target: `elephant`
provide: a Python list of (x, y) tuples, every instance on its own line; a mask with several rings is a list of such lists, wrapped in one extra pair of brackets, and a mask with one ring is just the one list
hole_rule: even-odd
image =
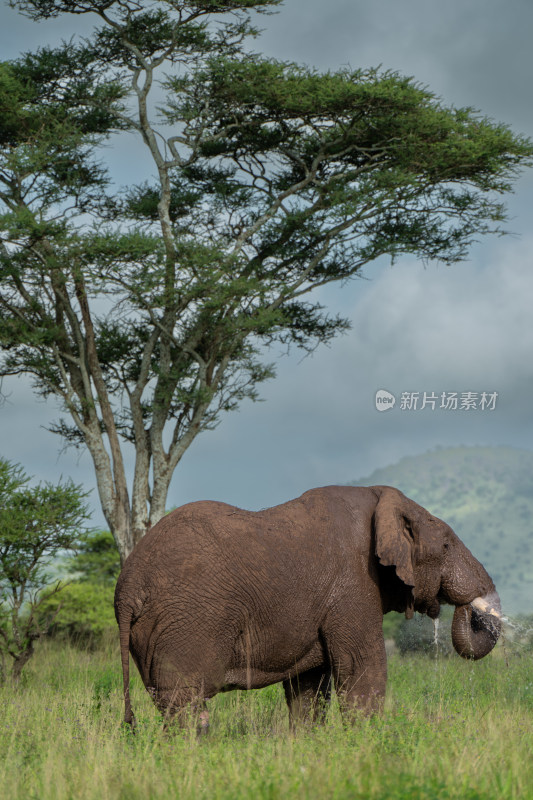
[(479, 660), (493, 649), (501, 629), (501, 605), (492, 579), (450, 527), (398, 490), (388, 486), (332, 486), (310, 490), (295, 500), (254, 513), (215, 500), (189, 503), (167, 514), (142, 538), (126, 560), (115, 588), (115, 612), (118, 623), (124, 684), (125, 722), (135, 727), (129, 692), (129, 651), (146, 688), (168, 724), (195, 710), (199, 732), (207, 731), (209, 716), (205, 701), (222, 691), (263, 687), (283, 681), (291, 727), (302, 721), (322, 721), (333, 684), (343, 711), (379, 712), (385, 696), (387, 665), (382, 625), (383, 615), (392, 610), (412, 616), (415, 610), (436, 619), (442, 603), (455, 605), (451, 641), (460, 657)]

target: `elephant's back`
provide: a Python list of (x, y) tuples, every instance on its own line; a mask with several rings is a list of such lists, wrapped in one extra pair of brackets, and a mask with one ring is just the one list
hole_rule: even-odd
[(182, 563), (208, 561), (229, 556), (238, 560), (247, 550), (253, 559), (275, 554), (289, 553), (293, 548), (300, 552), (320, 545), (343, 549), (343, 538), (348, 538), (353, 547), (353, 538), (348, 529), (354, 522), (349, 500), (354, 493), (370, 494), (371, 490), (352, 487), (331, 486), (310, 490), (297, 498), (279, 505), (257, 511), (250, 511), (219, 501), (197, 501), (182, 506), (168, 513), (142, 538), (126, 561), (122, 572), (158, 574), (166, 570), (175, 571)]
[(300, 497), (277, 506), (257, 511), (248, 511), (219, 501), (197, 501), (177, 508), (164, 517), (142, 538), (126, 561), (117, 586), (117, 593), (135, 592), (145, 598), (153, 594), (177, 597), (185, 587), (213, 587), (222, 580), (226, 583), (243, 582), (263, 583), (267, 586), (284, 581), (287, 575), (301, 578), (302, 582), (315, 581), (318, 571), (323, 579), (353, 549), (354, 529), (361, 527), (361, 540), (368, 526), (365, 512), (355, 526), (349, 500), (353, 493), (369, 493), (368, 489), (332, 486), (308, 491)]

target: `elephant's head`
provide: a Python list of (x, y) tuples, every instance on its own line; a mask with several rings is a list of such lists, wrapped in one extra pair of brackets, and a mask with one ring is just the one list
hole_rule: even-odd
[(381, 582), (385, 610), (405, 611), (407, 616), (412, 616), (414, 609), (433, 618), (438, 617), (441, 602), (456, 606), (452, 627), (452, 640), (456, 651), (464, 658), (479, 659), (491, 651), (499, 637), (501, 626), (501, 612), (500, 601), (493, 582), (483, 567), (460, 540), (449, 526), (397, 490), (390, 487), (373, 487), (378, 499), (374, 515), (375, 549), (384, 575)]

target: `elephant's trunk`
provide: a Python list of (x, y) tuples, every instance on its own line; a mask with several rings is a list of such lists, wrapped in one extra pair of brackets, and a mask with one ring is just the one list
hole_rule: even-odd
[(464, 658), (476, 660), (485, 656), (493, 649), (499, 637), (501, 630), (501, 608), (499, 595), (495, 591), (484, 597), (475, 598), (471, 603), (456, 607), (452, 624), (452, 642), (457, 653)]

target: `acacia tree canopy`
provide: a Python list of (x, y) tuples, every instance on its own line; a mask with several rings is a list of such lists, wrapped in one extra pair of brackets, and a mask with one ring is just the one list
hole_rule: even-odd
[[(396, 73), (376, 70), (324, 72), (252, 54), (247, 43), (256, 35), (249, 12), (268, 12), (279, 0), (181, 1), (22, 0), (13, 4), (36, 20), (64, 13), (95, 14), (99, 25), (89, 40), (23, 56), (0, 67), (0, 236), (0, 342), (4, 350), (3, 375), (31, 373), (37, 392), (61, 397), (67, 416), (52, 427), (71, 443), (88, 447), (93, 460), (102, 507), (123, 559), (146, 530), (164, 514), (171, 475), (198, 432), (214, 427), (222, 412), (235, 409), (245, 397), (256, 399), (259, 384), (273, 375), (273, 366), (264, 363), (262, 347), (275, 341), (311, 349), (350, 325), (306, 296), (331, 281), (347, 280), (380, 255), (409, 255), (451, 263), (464, 259), (473, 240), (488, 232), (500, 232), (506, 215), (499, 196), (509, 190), (520, 168), (532, 162), (532, 143), (469, 109), (446, 108), (426, 87)], [(114, 189), (101, 162), (106, 138), (122, 131), (141, 137), (154, 164), (153, 181), (133, 183), (122, 192)], [(127, 484), (124, 463), (125, 442), (135, 446), (133, 486)]]

